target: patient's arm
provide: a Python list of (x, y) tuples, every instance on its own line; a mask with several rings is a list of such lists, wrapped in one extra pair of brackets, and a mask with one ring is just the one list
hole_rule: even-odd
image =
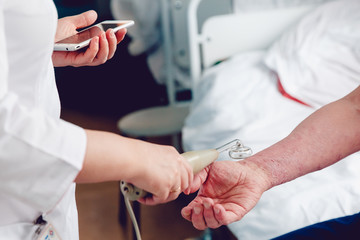
[(247, 159), (240, 162), (217, 162), (200, 173), (196, 178), (192, 187), (192, 191), (196, 191), (201, 186), (198, 196), (186, 207), (182, 211), (182, 215), (193, 223), (196, 228), (201, 229), (208, 227), (215, 228), (241, 219), (257, 203), (263, 192), (272, 187), (292, 180), (306, 174), (326, 167), (335, 163), (353, 153), (360, 150), (360, 86), (342, 99), (325, 106), (314, 113), (302, 122), (290, 135), (279, 142)]

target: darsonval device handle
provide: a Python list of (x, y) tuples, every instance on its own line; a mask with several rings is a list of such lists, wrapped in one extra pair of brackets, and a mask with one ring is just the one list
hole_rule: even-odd
[[(251, 148), (246, 147), (241, 144), (240, 140), (236, 139), (218, 148), (214, 149), (210, 149), (194, 151), (184, 152), (186, 153), (181, 154), (189, 163), (193, 169), (193, 173), (196, 174), (216, 160), (218, 157), (220, 152), (230, 149), (229, 155), (233, 158), (240, 159), (246, 158), (252, 154)], [(132, 184), (121, 181), (120, 186), (122, 192), (125, 197), (132, 201), (137, 200), (144, 197), (149, 193), (137, 187)]]
[(210, 149), (206, 150), (202, 150), (185, 152), (186, 153), (181, 154), (189, 163), (193, 170), (193, 173), (196, 174), (209, 165), (217, 159), (219, 155), (219, 151), (215, 149)]
[[(219, 155), (219, 151), (215, 149), (209, 149), (207, 150), (191, 151), (181, 154), (189, 163), (193, 170), (193, 173), (196, 174), (209, 165), (217, 159)], [(131, 200), (134, 201), (146, 196), (148, 193), (144, 190), (141, 189), (137, 187), (132, 184), (121, 181), (121, 190), (123, 194)]]

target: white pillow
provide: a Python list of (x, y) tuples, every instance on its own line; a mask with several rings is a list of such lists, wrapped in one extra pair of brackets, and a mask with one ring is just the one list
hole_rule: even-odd
[(358, 86), (360, 81), (360, 1), (356, 0), (342, 0), (324, 4), (302, 19), (298, 25), (290, 31), (282, 36), (270, 49), (265, 59), (266, 65), (270, 68), (277, 72), (285, 91), (294, 97), (307, 103), (316, 108), (342, 97)]

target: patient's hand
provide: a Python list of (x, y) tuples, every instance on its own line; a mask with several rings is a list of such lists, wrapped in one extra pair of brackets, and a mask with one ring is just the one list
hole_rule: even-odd
[[(117, 47), (117, 44), (122, 41), (126, 33), (126, 29), (119, 30), (116, 34), (111, 30), (109, 29), (106, 33), (104, 32), (97, 37), (93, 38), (88, 48), (84, 51), (67, 52), (63, 51), (54, 51), (52, 57), (53, 63), (55, 67), (68, 66), (73, 66), (77, 67), (84, 66), (96, 66), (104, 63), (113, 57)], [(77, 33), (77, 29), (86, 27), (94, 23), (97, 19), (97, 15), (95, 11), (88, 11), (81, 14), (73, 16), (62, 18), (58, 20), (58, 25), (55, 37), (55, 42), (73, 35)]]
[(245, 160), (240, 162), (226, 161), (216, 162), (201, 172), (195, 178), (191, 190), (192, 193), (200, 187), (198, 195), (190, 204), (182, 209), (182, 216), (193, 223), (194, 227), (200, 230), (207, 228), (216, 228), (239, 220), (249, 211), (255, 206), (264, 191), (268, 189), (268, 184), (265, 176), (258, 167), (252, 163)]

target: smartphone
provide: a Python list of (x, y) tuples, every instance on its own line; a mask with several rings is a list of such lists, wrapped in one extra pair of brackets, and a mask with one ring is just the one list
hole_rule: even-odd
[(74, 35), (59, 41), (55, 43), (54, 47), (54, 51), (76, 51), (81, 49), (89, 45), (92, 38), (98, 36), (103, 32), (107, 31), (109, 29), (113, 29), (115, 32), (123, 28), (126, 28), (133, 25), (135, 21), (129, 20), (108, 20), (99, 23), (83, 30)]

